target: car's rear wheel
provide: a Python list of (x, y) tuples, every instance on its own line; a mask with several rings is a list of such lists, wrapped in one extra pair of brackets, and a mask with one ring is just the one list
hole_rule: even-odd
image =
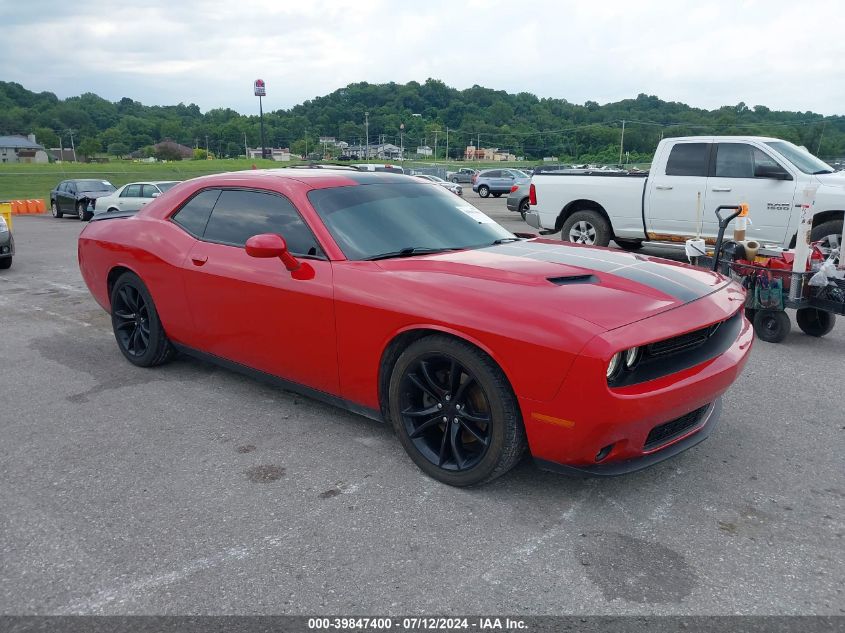
[(107, 213), (117, 212), (120, 210), (115, 207), (111, 207), (107, 209)]
[(51, 200), (51, 213), (54, 218), (61, 218), (63, 217), (63, 213), (58, 209), (57, 203), (54, 199), (52, 202)]
[(588, 210), (582, 210), (574, 213), (567, 218), (562, 227), (561, 236), (562, 240), (581, 244), (603, 246), (608, 246), (611, 235), (610, 227), (606, 219), (596, 211)]
[(478, 187), (478, 192), (479, 196), (483, 198), (487, 198), (490, 194), (490, 189), (486, 185), (482, 185)]
[(431, 335), (414, 342), (399, 357), (391, 375), (389, 390), (390, 417), (401, 443), (413, 461), (425, 472), (439, 481), (456, 486), (467, 486), (489, 481), (507, 472), (519, 461), (526, 444), (524, 429), (515, 396), (501, 369), (487, 356), (467, 343), (441, 335)]
[(753, 324), (755, 332), (761, 340), (772, 343), (780, 343), (787, 337), (791, 329), (791, 323), (789, 318), (785, 311), (773, 310), (764, 310), (762, 309), (755, 312)]
[(527, 198), (520, 202), (519, 208), (519, 212), (523, 220), (525, 220), (526, 216), (530, 209), (530, 204)]
[(458, 183), (459, 181), (457, 177), (453, 177), (451, 180), (452, 183)]
[(138, 276), (130, 272), (126, 272), (119, 277), (113, 288), (111, 296), (111, 311), (113, 330), (119, 349), (130, 362), (140, 367), (151, 367), (165, 363), (173, 356), (174, 350), (165, 333), (149, 291)]
[(798, 325), (803, 332), (811, 336), (818, 337), (824, 336), (830, 332), (835, 325), (835, 314), (812, 308), (801, 308), (796, 311), (796, 320)]

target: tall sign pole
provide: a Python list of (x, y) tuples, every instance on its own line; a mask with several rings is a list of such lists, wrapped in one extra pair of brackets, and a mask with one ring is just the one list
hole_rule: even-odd
[(264, 80), (260, 79), (256, 79), (254, 83), (254, 94), (259, 97), (260, 125), (260, 131), (262, 152), (261, 157), (266, 159), (265, 135), (263, 121), (263, 107), (262, 100), (263, 96), (266, 96), (266, 88)]
[(368, 131), (369, 127), (368, 118), (369, 112), (368, 114), (368, 110), (365, 114), (365, 133), (366, 151), (365, 149), (366, 160), (368, 161), (370, 157), (369, 154), (369, 138)]

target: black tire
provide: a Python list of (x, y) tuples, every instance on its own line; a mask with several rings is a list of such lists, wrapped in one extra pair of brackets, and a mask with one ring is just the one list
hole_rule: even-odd
[(390, 416), (395, 430), (403, 447), (419, 468), (435, 479), (452, 486), (471, 486), (489, 481), (505, 473), (517, 464), (526, 446), (525, 432), (516, 399), (504, 374), (492, 359), (468, 343), (441, 335), (431, 335), (415, 341), (399, 357), (391, 374), (388, 393)]
[(478, 187), (478, 192), (479, 196), (483, 198), (487, 198), (490, 194), (490, 192), (489, 187), (485, 185), (482, 185)]
[(745, 316), (747, 320), (753, 324), (754, 320), (757, 310), (752, 308), (745, 308), (744, 311)]
[(518, 210), (523, 220), (527, 219), (526, 218), (526, 214), (530, 211), (530, 206), (529, 199), (527, 198), (520, 202)]
[[(581, 210), (575, 212), (568, 217), (561, 228), (561, 240), (569, 242), (602, 246), (608, 246), (612, 234), (610, 225), (600, 213), (592, 210)], [(572, 238), (577, 234), (577, 238)]]
[(114, 207), (109, 207), (111, 208), (107, 209), (107, 213), (117, 212), (120, 210)]
[(63, 212), (59, 211), (58, 208), (56, 200), (52, 200), (51, 203), (51, 213), (54, 218), (62, 218), (63, 216)]
[(796, 311), (796, 318), (798, 326), (805, 334), (816, 337), (822, 337), (829, 333), (835, 325), (836, 319), (834, 314), (813, 308), (801, 308)]
[(500, 198), (503, 194), (499, 192), (495, 193), (493, 193), (493, 197), (496, 198)]
[(636, 251), (640, 250), (643, 246), (643, 240), (631, 239), (633, 240), (614, 238), (614, 242), (622, 249), (628, 251)]
[(126, 272), (119, 277), (112, 290), (111, 297), (111, 313), (113, 329), (119, 349), (130, 362), (141, 367), (153, 367), (168, 361), (176, 354), (165, 333), (149, 291), (138, 276), (130, 272)]
[(78, 202), (76, 205), (76, 210), (78, 217), (80, 221), (89, 221), (93, 215), (91, 212), (87, 211), (87, 203)]
[(762, 309), (755, 312), (753, 324), (755, 332), (761, 340), (772, 343), (780, 343), (787, 337), (791, 329), (791, 323), (789, 318), (785, 311), (775, 310), (764, 310)]
[(455, 177), (454, 176), (451, 180), (452, 183), (457, 183), (460, 181)]
[(829, 220), (820, 224), (812, 229), (811, 234), (811, 242), (823, 242), (822, 246), (823, 250), (828, 250), (832, 248), (841, 248), (842, 244), (838, 244), (841, 240), (843, 229), (843, 220)]
[(0, 260), (0, 270), (4, 269), (8, 269), (12, 266), (13, 257), (6, 257), (1, 259)]

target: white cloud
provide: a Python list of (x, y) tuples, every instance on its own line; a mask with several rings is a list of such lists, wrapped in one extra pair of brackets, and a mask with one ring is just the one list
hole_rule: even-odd
[(0, 77), (37, 91), (49, 90), (65, 97), (92, 91), (114, 101), (126, 95), (147, 104), (198, 103), (202, 108), (231, 107), (244, 113), (256, 110), (250, 87), (257, 76), (267, 80), (266, 109), (286, 108), (354, 82), (421, 81), (433, 76), (459, 89), (479, 84), (490, 88), (566, 99), (572, 102), (619, 100), (642, 92), (700, 107), (713, 108), (742, 101), (782, 109), (842, 114), (845, 92), (841, 69), (845, 55), (839, 3), (826, 0), (797, 3), (785, 0), (699, 3), (646, 0), (635, 2), (569, 2), (538, 0), (528, 3), (473, 0), (464, 3), (435, 0), (413, 3), (378, 0), (292, 2), (276, 0), (236, 2), (186, 0), (178, 3), (152, 0), (142, 5), (91, 0), (72, 3), (46, 1), (0, 9), (5, 36), (0, 41)]

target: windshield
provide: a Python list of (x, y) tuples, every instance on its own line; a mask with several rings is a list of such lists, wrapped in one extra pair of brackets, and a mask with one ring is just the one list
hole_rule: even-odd
[(787, 159), (796, 167), (804, 173), (809, 174), (816, 174), (833, 173), (834, 170), (827, 164), (822, 161), (811, 154), (806, 150), (786, 141), (774, 141), (765, 143), (774, 149)]
[(77, 182), (77, 190), (84, 192), (115, 191), (115, 187), (108, 181), (92, 180), (81, 180)]
[(165, 192), (167, 191), (179, 183), (179, 181), (175, 181), (171, 182), (162, 182), (156, 183), (161, 192)]
[(361, 260), (410, 248), (440, 250), (471, 248), (489, 245), (500, 239), (516, 239), (513, 235), (473, 206), (442, 188), (424, 184), (406, 183), (384, 184), (380, 183), (313, 190), (308, 194), (309, 200), (346, 257), (351, 260)]

